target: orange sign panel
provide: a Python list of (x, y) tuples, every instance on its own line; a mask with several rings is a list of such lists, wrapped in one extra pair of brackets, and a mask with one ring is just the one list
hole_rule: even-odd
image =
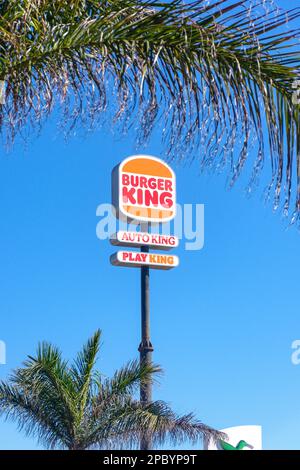
[(170, 221), (176, 216), (176, 181), (174, 172), (166, 163), (155, 157), (144, 155), (136, 155), (126, 159), (113, 169), (113, 203), (116, 209), (118, 217), (131, 220), (157, 223)]

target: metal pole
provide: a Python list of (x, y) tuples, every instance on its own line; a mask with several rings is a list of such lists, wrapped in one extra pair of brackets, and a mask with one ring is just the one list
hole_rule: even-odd
[[(152, 357), (153, 347), (150, 338), (150, 278), (149, 267), (145, 266), (141, 268), (141, 342), (138, 349), (140, 353), (140, 364), (152, 364)], [(152, 400), (152, 386), (151, 382), (147, 381), (145, 382), (141, 382), (140, 389), (140, 401), (142, 405), (148, 405)], [(151, 439), (146, 435), (141, 436), (140, 450), (151, 450)], [(141, 248), (141, 252), (149, 253), (149, 247), (144, 246)], [(145, 226), (141, 225), (141, 230), (148, 231), (149, 227), (148, 224)]]

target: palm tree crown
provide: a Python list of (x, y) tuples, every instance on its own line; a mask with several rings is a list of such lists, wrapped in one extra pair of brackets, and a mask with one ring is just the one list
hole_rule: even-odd
[(222, 434), (194, 419), (193, 414), (177, 416), (166, 403), (157, 400), (144, 407), (133, 396), (141, 381), (150, 380), (161, 371), (156, 365), (140, 365), (135, 360), (117, 371), (111, 379), (105, 378), (94, 370), (100, 341), (100, 330), (87, 343), (71, 365), (63, 359), (58, 349), (46, 343), (40, 344), (36, 357), (29, 357), (22, 368), (17, 369), (8, 382), (0, 382), (0, 414), (17, 421), (19, 427), (29, 435), (36, 437), (41, 444), (48, 448), (78, 449), (105, 448), (109, 449), (138, 447), (141, 435), (148, 435), (156, 446), (167, 440), (176, 443), (186, 440), (196, 441), (204, 437), (218, 439)]
[(300, 108), (295, 92), (296, 81), (299, 77), (299, 31), (285, 28), (286, 22), (300, 17), (299, 9), (287, 12), (279, 10), (266, 1), (230, 0), (165, 1), (145, 0), (1, 0), (0, 5), (0, 79), (6, 80), (6, 101), (0, 110), (0, 127), (4, 136), (10, 140), (26, 124), (41, 124), (54, 108), (61, 109), (64, 123), (70, 131), (79, 121), (89, 127), (103, 121), (102, 112), (109, 109), (115, 122), (121, 122), (126, 131), (132, 124), (139, 129), (139, 143), (146, 141), (156, 123), (161, 122), (161, 131), (170, 157), (189, 155), (193, 158), (200, 155), (201, 167), (223, 168), (230, 167), (232, 184), (236, 181), (249, 158), (249, 149), (254, 157), (251, 163), (253, 170), (249, 188), (256, 182), (266, 156), (270, 158), (271, 181), (267, 192), (274, 191), (276, 208), (283, 202), (284, 212), (288, 214), (292, 198), (294, 220), (300, 216)]

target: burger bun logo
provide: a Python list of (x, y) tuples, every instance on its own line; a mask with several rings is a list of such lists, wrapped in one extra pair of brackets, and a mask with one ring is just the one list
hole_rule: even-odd
[(112, 181), (113, 195), (112, 193), (113, 204), (116, 210), (118, 218), (139, 222), (160, 223), (172, 220), (176, 214), (176, 181), (174, 172), (167, 164), (158, 158), (146, 155), (136, 155), (128, 158), (123, 161), (113, 169), (112, 176)]

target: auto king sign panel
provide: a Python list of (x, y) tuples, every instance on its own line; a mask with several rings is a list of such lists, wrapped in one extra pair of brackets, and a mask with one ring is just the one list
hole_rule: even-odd
[(119, 231), (111, 236), (110, 240), (113, 245), (124, 246), (129, 246), (133, 247), (146, 246), (153, 249), (170, 250), (170, 249), (178, 247), (179, 243), (178, 237), (171, 235), (166, 235), (156, 234), (141, 232), (123, 231)]
[(167, 164), (158, 158), (146, 155), (136, 155), (126, 159), (114, 168), (112, 178), (113, 198), (113, 204), (116, 210), (118, 218), (132, 220), (138, 222), (160, 223), (172, 220), (176, 214), (176, 181), (174, 172)]

